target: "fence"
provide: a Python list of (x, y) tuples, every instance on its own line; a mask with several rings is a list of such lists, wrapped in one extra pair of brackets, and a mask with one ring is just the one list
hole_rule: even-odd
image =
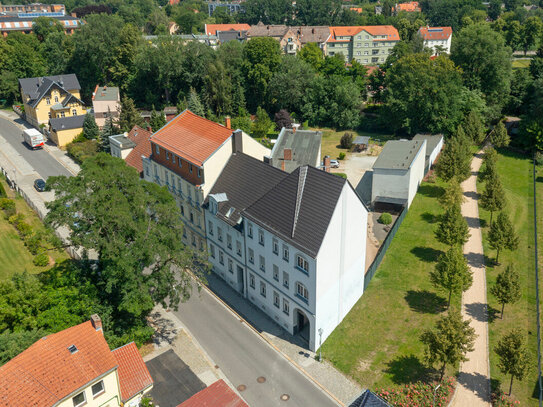
[(391, 229), (380, 248), (374, 260), (366, 272), (364, 278), (364, 291), (366, 289), (377, 270), (386, 253), (386, 252), (399, 228), (403, 221), (408, 211), (406, 206), (402, 211), (394, 223)]

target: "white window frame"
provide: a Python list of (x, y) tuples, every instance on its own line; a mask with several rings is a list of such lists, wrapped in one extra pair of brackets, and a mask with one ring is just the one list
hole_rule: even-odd
[[(93, 395), (93, 397), (96, 397), (104, 393), (105, 393), (105, 388), (103, 380), (100, 381), (91, 386), (91, 391)], [(101, 390), (97, 392), (94, 391), (94, 386), (101, 384)]]
[(240, 241), (238, 240), (236, 240), (236, 251), (238, 256), (241, 256), (242, 254), (242, 245)]
[(228, 271), (233, 274), (233, 263), (232, 259), (229, 258), (228, 261)]
[[(302, 256), (298, 254), (296, 257), (297, 258), (296, 263), (296, 268), (303, 272), (307, 274), (309, 274), (309, 262)], [(301, 266), (300, 264), (301, 262)]]
[(273, 243), (272, 250), (274, 254), (278, 255), (278, 245), (279, 247), (277, 239), (273, 239)]
[(289, 274), (287, 272), (283, 271), (283, 286), (287, 288), (289, 288)]
[(248, 223), (247, 228), (248, 226), (248, 237), (252, 239), (253, 237), (253, 231), (252, 224)]
[(264, 232), (261, 230), (260, 229), (258, 233), (259, 237), (258, 240), (260, 245), (264, 246), (265, 244), (264, 236)]
[(248, 253), (249, 259), (248, 259), (251, 264), (254, 264), (254, 253), (253, 249), (249, 248), (248, 251)]
[(307, 287), (303, 284), (301, 282), (297, 281), (296, 284), (296, 295), (305, 300), (308, 301), (308, 296), (309, 298)]
[(279, 281), (279, 267), (277, 265), (273, 264), (273, 278), (275, 281)]
[(275, 291), (273, 291), (273, 303), (276, 308), (280, 308), (280, 299), (279, 294)]
[(265, 272), (265, 257), (261, 255), (259, 257), (259, 267), (261, 271)]
[(283, 313), (286, 313), (284, 314), (288, 315), (290, 314), (290, 310), (289, 303), (286, 299), (283, 299)]
[[(72, 400), (74, 407), (79, 407), (85, 405), (87, 401), (85, 391), (82, 391), (82, 392), (73, 397)], [(83, 401), (77, 404), (76, 403), (75, 398), (81, 395), (82, 395), (83, 395)]]
[(266, 298), (266, 283), (263, 281), (261, 281), (260, 284), (260, 295), (265, 298)]
[(213, 224), (211, 221), (208, 221), (208, 231), (211, 236), (213, 236), (214, 235)]
[(224, 265), (224, 254), (222, 250), (219, 250), (219, 263), (222, 265)]

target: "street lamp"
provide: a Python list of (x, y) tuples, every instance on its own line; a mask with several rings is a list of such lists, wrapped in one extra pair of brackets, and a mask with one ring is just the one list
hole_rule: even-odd
[(440, 388), (440, 384), (439, 384), (435, 387), (433, 395), (433, 407), (435, 407), (435, 403), (436, 393), (439, 388)]
[(321, 328), (319, 328), (318, 331), (320, 339), (319, 340), (319, 361), (322, 362), (321, 348), (322, 344), (322, 339), (323, 329)]

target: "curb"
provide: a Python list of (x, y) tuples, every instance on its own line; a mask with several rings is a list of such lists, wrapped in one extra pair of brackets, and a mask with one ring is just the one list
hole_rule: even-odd
[(330, 398), (340, 406), (345, 407), (345, 404), (341, 401), (327, 389), (318, 381), (310, 375), (307, 371), (281, 350), (267, 338), (263, 335), (217, 295), (206, 285), (201, 282), (191, 271), (187, 271), (197, 283), (204, 288), (207, 292), (241, 321), (278, 353), (283, 357), (318, 387)]

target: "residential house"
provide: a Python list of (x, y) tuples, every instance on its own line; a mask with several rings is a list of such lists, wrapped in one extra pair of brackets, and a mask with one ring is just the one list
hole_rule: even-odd
[(391, 12), (395, 15), (396, 15), (401, 12), (421, 12), (421, 9), (418, 1), (412, 1), (410, 2), (396, 4), (396, 6), (392, 8)]
[(37, 13), (41, 12), (42, 13), (46, 12), (51, 13), (60, 13), (65, 14), (65, 6), (62, 4), (50, 4), (36, 3), (27, 4), (11, 5), (10, 4), (4, 5), (0, 5), (0, 13)]
[(451, 43), (452, 35), (452, 27), (425, 27), (421, 27), (417, 33), (423, 38), (424, 47), (432, 49), (432, 54), (435, 55), (440, 52), (444, 52), (450, 54)]
[(92, 95), (93, 111), (96, 123), (101, 130), (104, 127), (107, 117), (113, 117), (116, 121), (120, 114), (121, 108), (119, 87), (110, 87), (97, 85)]
[(119, 407), (138, 407), (143, 395), (153, 388), (153, 381), (134, 342), (111, 351), (104, 337), (101, 320), (98, 315), (92, 315), (91, 320), (56, 333), (41, 338), (27, 349), (0, 367), (0, 405), (8, 407), (38, 406), (43, 407), (55, 406), (64, 407), (96, 407), (100, 406)]
[(201, 205), (233, 152), (242, 151), (260, 160), (269, 155), (271, 151), (240, 130), (233, 131), (228, 126), (224, 126), (196, 115), (189, 110), (185, 110), (151, 136), (151, 155), (147, 158), (142, 158), (144, 178), (162, 185), (166, 185), (174, 196), (180, 208), (181, 216), (185, 226), (182, 239), (185, 243), (204, 250), (206, 236), (205, 232), (204, 213)]
[(414, 140), (426, 141), (425, 164), (425, 175), (430, 170), (438, 157), (443, 147), (444, 142), (444, 138), (442, 134), (430, 135), (432, 134), (418, 134), (413, 137), (413, 141)]
[(136, 169), (143, 179), (143, 167), (142, 158), (148, 159), (151, 154), (151, 145), (150, 140), (152, 133), (149, 129), (145, 129), (135, 125), (130, 132), (112, 136), (109, 137), (110, 145), (110, 151), (111, 155), (125, 160), (126, 164)]
[(393, 407), (380, 397), (368, 389), (367, 389), (348, 406), (351, 407)]
[(233, 154), (215, 184), (205, 202), (209, 258), (215, 272), (242, 295), (258, 307), (291, 334), (298, 334), (307, 341), (309, 349), (315, 350), (337, 326), (363, 293), (367, 220), (367, 210), (351, 186), (345, 179), (310, 166), (302, 166), (289, 174), (244, 154)]
[(208, 35), (216, 35), (218, 30), (223, 32), (228, 31), (248, 31), (251, 27), (247, 24), (205, 24), (205, 33)]
[(371, 64), (375, 65), (384, 63), (394, 47), (400, 40), (398, 32), (396, 28), (390, 25), (382, 25), (378, 26), (362, 26), (340, 27), (330, 27), (330, 31), (331, 35), (327, 42), (325, 54), (330, 56), (337, 55), (343, 55), (348, 63), (353, 60), (366, 65)]
[(49, 126), (46, 133), (51, 140), (59, 147), (63, 147), (72, 142), (75, 137), (82, 133), (85, 115), (78, 115), (76, 116), (72, 116), (52, 118), (49, 121)]
[(275, 167), (290, 173), (301, 166), (310, 165), (318, 168), (321, 164), (321, 147), (322, 133), (318, 131), (301, 130), (282, 128), (275, 143), (269, 158), (265, 160)]
[(261, 21), (256, 25), (251, 26), (247, 34), (248, 39), (260, 37), (270, 37), (279, 41), (282, 52), (289, 54), (295, 54), (305, 45), (312, 42), (318, 44), (321, 49), (325, 49), (326, 43), (330, 36), (330, 31), (328, 27), (324, 26), (297, 26), (275, 25), (264, 25)]
[(399, 211), (400, 208), (409, 207), (425, 174), (425, 166), (426, 140), (394, 140), (386, 142), (382, 151), (375, 162), (373, 166), (372, 188), (371, 199), (372, 204), (376, 210), (380, 210)]
[(238, 394), (237, 394), (228, 386), (224, 380), (220, 379), (194, 395), (190, 398), (177, 406), (178, 407), (249, 407)]
[(0, 15), (0, 33), (3, 37), (7, 37), (10, 32), (14, 32), (16, 31), (26, 33), (31, 33), (33, 29), (34, 20), (39, 17), (48, 17), (58, 22), (63, 27), (65, 34), (72, 34), (77, 29), (81, 27), (81, 20), (75, 16), (66, 15), (62, 12), (42, 12), (20, 13), (16, 14), (8, 13), (4, 15)]

